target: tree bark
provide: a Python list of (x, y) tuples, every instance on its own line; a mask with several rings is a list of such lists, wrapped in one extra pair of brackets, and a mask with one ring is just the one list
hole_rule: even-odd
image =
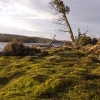
[(75, 39), (71, 28), (67, 18), (65, 14), (63, 14), (64, 19), (65, 21), (65, 25), (66, 23), (67, 27), (70, 37), (72, 41), (72, 44), (75, 45)]

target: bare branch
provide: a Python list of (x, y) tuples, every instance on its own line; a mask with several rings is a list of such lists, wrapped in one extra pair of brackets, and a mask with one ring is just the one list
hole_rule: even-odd
[(60, 29), (59, 28), (59, 32), (70, 32), (65, 30)]
[(95, 38), (96, 38), (91, 32), (90, 34)]

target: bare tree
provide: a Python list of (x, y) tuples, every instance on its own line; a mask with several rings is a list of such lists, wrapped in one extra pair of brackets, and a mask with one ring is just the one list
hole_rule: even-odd
[(75, 39), (70, 25), (67, 18), (67, 14), (69, 13), (70, 9), (68, 6), (65, 6), (62, 0), (51, 0), (50, 4), (49, 2), (51, 8), (55, 10), (55, 13), (54, 14), (60, 15), (58, 16), (60, 17), (53, 22), (60, 25), (64, 25), (66, 27), (63, 29), (59, 29), (60, 32), (69, 32), (70, 37), (72, 41), (73, 45), (75, 45)]

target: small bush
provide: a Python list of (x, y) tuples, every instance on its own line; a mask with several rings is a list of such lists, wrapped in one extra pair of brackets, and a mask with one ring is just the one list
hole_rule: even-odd
[(97, 56), (92, 54), (91, 54), (86, 57), (93, 61), (98, 61), (99, 60)]
[(44, 56), (48, 56), (49, 54), (49, 52), (44, 50), (44, 51), (41, 52), (41, 55)]
[(41, 49), (39, 49), (35, 47), (26, 47), (25, 51), (25, 55), (34, 55), (36, 53), (41, 53)]
[(16, 55), (22, 55), (20, 56), (24, 55), (24, 52), (25, 48), (22, 42), (20, 42), (14, 41), (6, 45), (3, 51), (4, 55), (11, 55), (16, 56), (14, 55), (18, 56)]
[(36, 47), (30, 47), (30, 50), (31, 52), (34, 51), (34, 53), (41, 53), (41, 49), (39, 49)]
[(25, 47), (23, 43), (21, 42), (16, 41), (18, 40), (14, 41), (16, 40), (13, 41), (5, 46), (4, 50), (3, 51), (4, 55), (8, 55), (17, 56), (23, 56), (30, 55), (34, 55), (34, 53), (40, 53), (41, 51), (41, 49), (37, 49), (36, 47)]

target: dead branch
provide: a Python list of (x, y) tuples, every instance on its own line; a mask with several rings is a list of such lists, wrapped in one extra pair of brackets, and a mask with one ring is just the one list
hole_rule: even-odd
[(50, 48), (56, 36), (55, 34), (52, 40), (47, 46), (49, 48)]

